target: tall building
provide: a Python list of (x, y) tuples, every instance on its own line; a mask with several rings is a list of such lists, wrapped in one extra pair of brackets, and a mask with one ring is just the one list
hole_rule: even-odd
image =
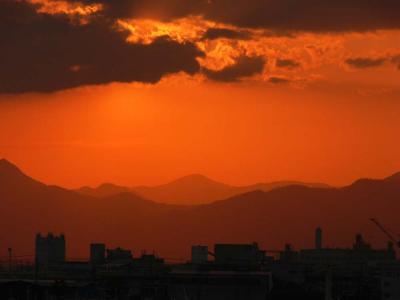
[(118, 247), (114, 249), (108, 249), (106, 250), (107, 254), (107, 262), (112, 263), (118, 263), (116, 264), (123, 263), (121, 264), (127, 263), (131, 263), (133, 260), (133, 255), (131, 251), (130, 250), (126, 250), (119, 247)]
[(315, 249), (319, 249), (318, 250), (322, 249), (323, 245), (322, 244), (322, 230), (319, 226), (316, 230), (315, 235)]
[(202, 264), (207, 263), (208, 259), (208, 246), (202, 246), (198, 245), (196, 246), (192, 246), (191, 253), (191, 262), (194, 264)]
[(35, 248), (35, 264), (41, 266), (45, 266), (57, 264), (65, 262), (66, 258), (66, 246), (65, 237), (62, 233), (60, 236), (56, 236), (50, 233), (46, 236), (42, 236), (40, 233), (36, 235)]
[(95, 244), (91, 244), (90, 247), (90, 263), (94, 265), (98, 265), (106, 263), (105, 262), (106, 248), (105, 244), (101, 244), (97, 243)]

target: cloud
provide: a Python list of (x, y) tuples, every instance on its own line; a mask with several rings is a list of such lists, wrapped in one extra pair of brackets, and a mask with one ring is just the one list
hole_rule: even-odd
[(174, 18), (192, 15), (202, 15), (209, 20), (243, 27), (282, 30), (324, 32), (353, 31), (363, 31), (383, 29), (400, 29), (400, 19), (398, 15), (400, 8), (400, 1), (396, 0), (312, 0), (228, 0), (172, 0), (168, 1), (162, 0), (97, 0), (85, 0), (90, 3), (97, 2), (104, 3), (106, 14), (121, 18), (148, 16), (163, 18)]
[(259, 27), (284, 30), (315, 31), (359, 31), (379, 29), (387, 29), (400, 28), (400, 18), (397, 17), (400, 10), (400, 2), (397, 0), (337, 0), (333, 1), (329, 0), (242, 0), (231, 1), (227, 0), (214, 0), (208, 8), (207, 13), (208, 17), (221, 22), (233, 24), (243, 27)]
[(375, 58), (367, 57), (359, 57), (355, 58), (349, 58), (345, 60), (345, 62), (348, 66), (359, 69), (363, 69), (377, 67), (381, 66), (386, 62), (386, 58), (382, 57)]
[(204, 39), (212, 40), (222, 38), (237, 40), (249, 40), (252, 36), (251, 32), (244, 30), (235, 30), (224, 28), (209, 28), (205, 33), (203, 36), (203, 40)]
[(258, 74), (262, 73), (264, 68), (265, 63), (265, 59), (263, 57), (255, 56), (257, 57), (240, 56), (234, 64), (217, 71), (213, 70), (205, 69), (203, 71), (206, 76), (210, 79), (215, 81), (226, 82), (235, 82), (239, 81), (243, 78), (252, 76)]
[(158, 38), (150, 44), (131, 44), (126, 41), (129, 35), (127, 31), (117, 28), (114, 21), (99, 15), (82, 24), (74, 21), (64, 14), (51, 15), (47, 14), (38, 14), (35, 6), (22, 1), (2, 0), (0, 6), (0, 93), (49, 92), (86, 85), (103, 84), (114, 82), (132, 82), (155, 83), (168, 74), (182, 72), (195, 75), (200, 69), (197, 58), (204, 55), (192, 42), (180, 43), (165, 37)]
[(277, 67), (282, 68), (292, 69), (297, 68), (300, 66), (300, 63), (294, 60), (290, 59), (277, 59), (276, 64)]
[(271, 83), (274, 84), (283, 84), (290, 83), (290, 79), (289, 79), (282, 77), (271, 77), (267, 80)]
[(398, 69), (399, 71), (400, 69), (400, 55), (395, 55), (397, 56), (392, 57), (391, 61)]

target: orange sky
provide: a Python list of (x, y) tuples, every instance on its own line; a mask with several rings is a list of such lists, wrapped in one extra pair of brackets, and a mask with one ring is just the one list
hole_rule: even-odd
[[(240, 185), (263, 181), (287, 180), (320, 181), (335, 185), (344, 185), (360, 177), (384, 177), (400, 170), (400, 140), (398, 136), (400, 128), (400, 30), (395, 28), (363, 31), (329, 32), (297, 32), (285, 35), (258, 28), (243, 28), (198, 16), (160, 20), (137, 18), (121, 18), (115, 21), (115, 31), (128, 31), (127, 43), (151, 45), (162, 36), (168, 35), (171, 40), (178, 43), (191, 43), (203, 52), (203, 56), (196, 57), (200, 69), (193, 76), (181, 73), (165, 76), (157, 84), (135, 83), (113, 83), (79, 87), (47, 93), (32, 93), (0, 94), (0, 156), (13, 161), (30, 175), (47, 183), (73, 187), (111, 182), (125, 185), (160, 184), (191, 173), (200, 173), (230, 184)], [(92, 21), (86, 16), (101, 11), (102, 5), (82, 6), (64, 1), (32, 0), (28, 2), (48, 3), (37, 11), (41, 14), (65, 14), (73, 18), (74, 26), (84, 26)], [(232, 38), (202, 39), (209, 28), (244, 32), (252, 37), (240, 40)], [(239, 64), (243, 57), (254, 63), (254, 58), (261, 58), (265, 62), (261, 72)], [(86, 65), (70, 65), (68, 72), (84, 72)], [(279, 67), (279, 61), (292, 62), (291, 66)]]
[[(292, 89), (285, 87), (272, 87), (261, 84), (223, 84), (191, 82), (187, 79), (179, 79), (174, 83), (169, 82), (150, 87), (144, 86), (115, 84), (103, 87), (91, 87), (45, 95), (25, 95), (1, 97), (0, 113), (0, 155), (16, 163), (29, 174), (45, 182), (70, 187), (77, 187), (81, 185), (95, 185), (105, 181), (128, 185), (162, 183), (180, 176), (193, 173), (202, 173), (227, 183), (238, 184), (286, 179), (295, 179), (309, 181), (322, 181), (336, 185), (346, 184), (359, 177), (382, 177), (400, 170), (400, 143), (398, 137), (400, 104), (396, 94), (378, 99), (374, 96), (361, 95), (356, 92), (323, 87), (312, 89)], [(185, 80), (187, 84), (179, 84), (180, 80)]]

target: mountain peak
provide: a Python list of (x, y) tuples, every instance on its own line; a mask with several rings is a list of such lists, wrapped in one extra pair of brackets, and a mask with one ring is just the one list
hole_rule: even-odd
[(385, 177), (385, 181), (398, 182), (400, 183), (400, 172), (398, 172), (386, 178)]
[(175, 189), (177, 188), (190, 190), (191, 189), (198, 192), (204, 189), (217, 189), (221, 188), (226, 189), (232, 187), (227, 184), (219, 182), (201, 174), (192, 174), (177, 179), (167, 184), (161, 186), (168, 186)]
[(22, 185), (26, 186), (28, 185), (30, 186), (35, 185), (35, 186), (40, 184), (41, 186), (41, 183), (33, 179), (26, 175), (15, 165), (9, 161), (5, 159), (0, 159), (0, 184), (8, 186), (13, 186)]
[(199, 174), (192, 174), (177, 179), (166, 184), (150, 187), (143, 186), (134, 188), (134, 191), (146, 198), (157, 202), (179, 204), (202, 204), (224, 199), (232, 195), (232, 187), (226, 184), (218, 182), (203, 175)]
[(211, 179), (204, 175), (199, 173), (192, 173), (194, 174), (190, 174), (182, 177), (183, 178), (191, 178), (204, 179), (211, 180)]
[(0, 166), (5, 165), (12, 165), (12, 163), (8, 161), (9, 160), (2, 158), (4, 159), (0, 159)]
[(5, 172), (10, 173), (8, 172), (13, 172), (22, 173), (20, 169), (15, 165), (9, 161), (5, 159), (0, 159), (0, 172), (4, 173)]
[(189, 174), (191, 175), (187, 175), (175, 180), (174, 182), (212, 182), (217, 183), (215, 180), (211, 179), (204, 175), (200, 174)]
[(76, 190), (75, 191), (81, 194), (101, 198), (115, 196), (120, 194), (129, 193), (133, 193), (129, 188), (111, 183), (104, 183), (98, 186), (99, 187), (93, 188), (88, 186), (82, 187)]
[(353, 187), (364, 188), (368, 186), (379, 184), (390, 184), (395, 185), (400, 184), (400, 172), (399, 172), (383, 179), (382, 179), (362, 178), (357, 180), (352, 184), (348, 187)]
[(121, 188), (123, 187), (116, 184), (108, 182), (107, 182), (105, 183), (100, 184), (97, 188), (101, 189), (104, 188), (102, 189), (109, 188)]

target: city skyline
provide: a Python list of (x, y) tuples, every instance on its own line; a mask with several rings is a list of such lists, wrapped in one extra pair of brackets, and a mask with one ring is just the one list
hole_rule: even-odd
[[(20, 261), (18, 257), (14, 257), (10, 248), (7, 262), (0, 261), (0, 293), (18, 295), (22, 299), (30, 300), (38, 297), (47, 300), (50, 295), (75, 297), (79, 294), (81, 299), (102, 299), (108, 294), (116, 294), (117, 299), (125, 299), (133, 294), (140, 299), (146, 298), (165, 300), (179, 297), (199, 299), (219, 299), (223, 297), (229, 299), (287, 299), (288, 295), (302, 299), (319, 299), (332, 300), (350, 296), (353, 300), (368, 299), (398, 299), (399, 291), (397, 286), (399, 265), (395, 255), (400, 242), (391, 237), (383, 226), (377, 220), (372, 220), (389, 239), (386, 248), (374, 249), (364, 238), (362, 234), (356, 234), (352, 246), (344, 248), (324, 246), (324, 231), (320, 226), (314, 230), (314, 243), (312, 247), (297, 249), (288, 243), (280, 250), (265, 250), (256, 243), (216, 243), (212, 246), (195, 244), (190, 247), (190, 256), (185, 259), (162, 258), (154, 251), (150, 254), (120, 247), (110, 248), (104, 243), (90, 243), (89, 248), (89, 256), (82, 258), (71, 258), (67, 256), (67, 236), (50, 234), (44, 235), (37, 233), (35, 240), (35, 252), (33, 261)], [(17, 287), (11, 277), (19, 279)]]

